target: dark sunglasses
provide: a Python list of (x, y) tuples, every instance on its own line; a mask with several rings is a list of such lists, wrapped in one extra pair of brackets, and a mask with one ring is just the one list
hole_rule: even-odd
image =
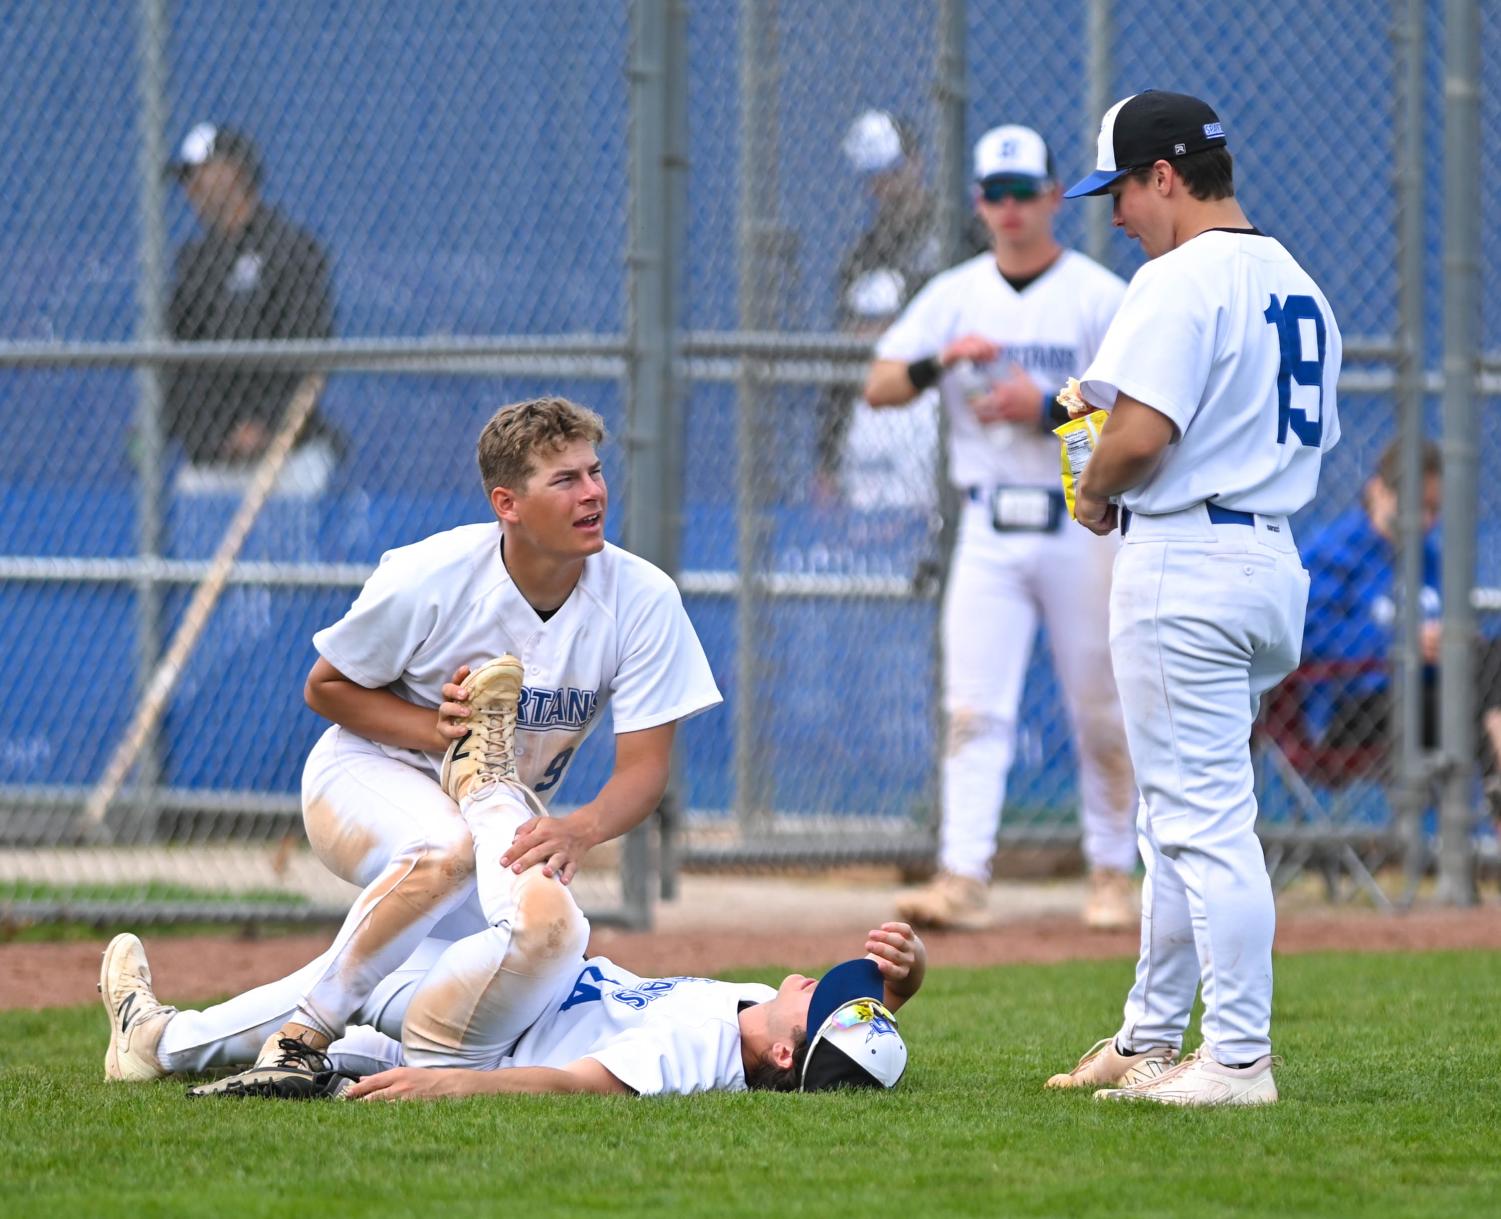
[(983, 200), (992, 203), (997, 203), (1009, 198), (1021, 202), (1029, 202), (1042, 196), (1045, 192), (1045, 185), (1037, 182), (999, 179), (983, 182), (979, 185)]

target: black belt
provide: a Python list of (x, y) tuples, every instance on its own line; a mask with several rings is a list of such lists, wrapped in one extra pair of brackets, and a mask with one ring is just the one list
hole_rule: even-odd
[(1068, 515), (1062, 490), (1053, 488), (1002, 485), (993, 487), (983, 486), (970, 486), (963, 489), (969, 501), (990, 506), (992, 528), (999, 532), (1028, 532), (1039, 533), (1056, 531)]
[[(1254, 527), (1255, 521), (1254, 514), (1221, 506), (1213, 503), (1206, 503), (1209, 522), (1216, 524), (1230, 524)], [(1120, 529), (1123, 536), (1127, 531), (1133, 514), (1130, 510), (1123, 507), (1120, 512)]]

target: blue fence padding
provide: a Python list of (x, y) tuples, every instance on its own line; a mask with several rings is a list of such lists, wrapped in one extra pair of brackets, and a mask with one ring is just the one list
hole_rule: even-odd
[[(7, 372), (0, 379), (0, 482), (55, 486), (69, 491), (83, 507), (99, 487), (123, 486), (131, 480), (130, 437), (137, 396), (135, 373), (127, 369), (35, 369)], [(0, 515), (0, 545), (6, 553), (35, 553), (25, 549), (12, 549), (10, 539), (14, 513), (8, 509)], [(83, 514), (92, 529), (96, 523), (92, 510)]]
[[(792, 812), (834, 808), (906, 813), (924, 796), (932, 757), (931, 603), (821, 599), (765, 600), (764, 652), (758, 660), (771, 785), (778, 807)], [(303, 681), (314, 656), (310, 636), (345, 611), (353, 590), (229, 587), (224, 593), (169, 707), (163, 730), (164, 778), (173, 785), (296, 792), (303, 756), (322, 727), (300, 698)], [(85, 782), (97, 776), (130, 711), (134, 686), (134, 597), (116, 586), (38, 584), (5, 589), (0, 645), (13, 673), (52, 655), (74, 673), (76, 711), (48, 720), (45, 708), (10, 706), (0, 724), (0, 772), (11, 782)], [(455, 515), (469, 498), (462, 492), (449, 496), (367, 494), (267, 503), (242, 555), (247, 559), (370, 561), (385, 541), (395, 545), (430, 520), (436, 529), (480, 514)], [(693, 807), (728, 807), (732, 797), (732, 718), (727, 706), (685, 724), (685, 800)], [(87, 553), (65, 547), (75, 531), (76, 494), (14, 485), (1, 491), (9, 519), (26, 521), (25, 554)], [(232, 496), (172, 501), (167, 517), (170, 555), (202, 559), (215, 547), (236, 506)], [(686, 601), (727, 700), (734, 696), (735, 604), (732, 597), (699, 596)], [(827, 522), (783, 508), (777, 515), (775, 552), (784, 557), (817, 553), (809, 538), (828, 538)], [(92, 554), (129, 554), (134, 505), (129, 493), (111, 490), (91, 500), (93, 513), (119, 527), (108, 548), (94, 547)], [(607, 734), (580, 753), (566, 799), (586, 797), (604, 781), (613, 755)], [(163, 638), (172, 632), (192, 590), (174, 587), (164, 598)], [(78, 714), (87, 715), (89, 754), (62, 747), (63, 736)], [(1050, 695), (1033, 680), (1028, 695), (1044, 705)], [(829, 552), (844, 566), (856, 551), (835, 546)], [(698, 529), (691, 516), (686, 539), (718, 531)], [(1024, 747), (1015, 785), (1027, 784)]]
[[(313, 632), (342, 613), (349, 597), (339, 590), (272, 590), (262, 587), (231, 587), (225, 591), (176, 689), (163, 724), (162, 780), (173, 787), (298, 792), (304, 756), (327, 724), (305, 706), (303, 684), (316, 655), (310, 641)], [(180, 589), (167, 599), (167, 609), (174, 626), (192, 592)]]
[[(0, 784), (84, 784), (98, 779), (130, 716), (135, 628), (133, 592), (118, 586), (63, 587), (34, 584), (0, 584), (0, 671), (21, 679), (9, 698), (0, 702)], [(17, 696), (17, 689), (30, 692), (27, 697)]]

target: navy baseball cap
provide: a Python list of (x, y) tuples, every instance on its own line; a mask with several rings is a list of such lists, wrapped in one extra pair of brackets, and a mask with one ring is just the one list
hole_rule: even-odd
[(844, 1087), (892, 1087), (899, 1081), (907, 1065), (907, 1049), (897, 1029), (896, 1019), (883, 1003), (884, 983), (874, 959), (863, 958), (844, 962), (828, 971), (817, 984), (810, 1002), (808, 1018), (809, 1049), (805, 1057), (799, 1091), (812, 1092)]
[(1150, 90), (1119, 100), (1104, 115), (1100, 129), (1096, 170), (1063, 193), (1065, 199), (1104, 194), (1113, 183), (1135, 169), (1148, 167), (1160, 160), (1169, 160), (1227, 144), (1223, 126), (1213, 109), (1206, 102), (1186, 94)]

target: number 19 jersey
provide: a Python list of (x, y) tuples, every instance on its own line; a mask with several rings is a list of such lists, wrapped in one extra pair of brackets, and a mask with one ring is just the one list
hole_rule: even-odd
[(1227, 508), (1268, 515), (1290, 515), (1308, 503), (1315, 493), (1322, 457), (1340, 438), (1335, 389), (1341, 365), (1342, 342), (1331, 308), (1317, 285), (1279, 242), (1253, 229), (1206, 231), (1143, 266), (1135, 276), (1097, 354), (1081, 379), (1082, 393), (1091, 404), (1110, 409), (1121, 392), (1168, 416), (1177, 433), (1152, 476), (1120, 497), (1132, 512), (1163, 515), (1209, 501)]

